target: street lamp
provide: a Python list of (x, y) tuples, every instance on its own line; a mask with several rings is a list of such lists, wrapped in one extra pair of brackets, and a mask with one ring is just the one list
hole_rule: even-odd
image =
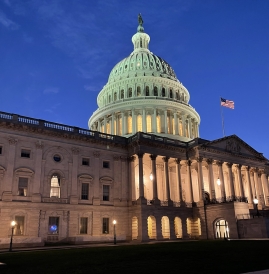
[(256, 215), (259, 216), (258, 205), (258, 198), (257, 200), (256, 195), (253, 201), (256, 208), (256, 213), (257, 211)]
[(114, 234), (114, 244), (116, 244), (116, 222), (117, 224), (116, 220), (113, 220)]
[(12, 252), (12, 243), (14, 231), (14, 226), (15, 228), (16, 222), (14, 221), (11, 222), (12, 231), (11, 235), (10, 242), (9, 252)]

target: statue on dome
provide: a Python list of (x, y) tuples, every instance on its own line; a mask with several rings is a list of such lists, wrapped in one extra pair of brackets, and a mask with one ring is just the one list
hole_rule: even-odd
[(138, 21), (140, 26), (144, 25), (143, 24), (143, 20), (141, 14), (142, 13), (138, 14)]

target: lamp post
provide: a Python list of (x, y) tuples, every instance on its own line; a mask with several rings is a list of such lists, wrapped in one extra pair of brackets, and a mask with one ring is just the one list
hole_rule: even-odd
[(256, 208), (256, 215), (259, 216), (258, 205), (258, 198), (257, 200), (256, 195), (253, 201)]
[(9, 252), (12, 252), (12, 243), (14, 231), (14, 226), (15, 228), (16, 223), (17, 222), (13, 221), (11, 223), (12, 230), (11, 234), (10, 243)]
[(114, 244), (116, 244), (116, 220), (113, 220), (114, 236)]

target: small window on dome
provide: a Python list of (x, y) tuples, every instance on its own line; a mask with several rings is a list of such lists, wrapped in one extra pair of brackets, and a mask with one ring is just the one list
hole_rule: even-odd
[(132, 88), (129, 88), (128, 90), (128, 94), (129, 98), (132, 97)]
[(141, 96), (141, 89), (138, 85), (137, 90), (137, 96)]
[(146, 86), (146, 96), (149, 96), (149, 88), (150, 87)]
[(124, 90), (121, 90), (121, 99), (124, 99)]
[(165, 97), (165, 88), (162, 88), (162, 97)]
[(154, 96), (158, 96), (158, 90), (156, 86), (154, 88)]

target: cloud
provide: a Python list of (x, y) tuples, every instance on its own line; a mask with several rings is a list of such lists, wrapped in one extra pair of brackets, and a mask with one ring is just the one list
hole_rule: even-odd
[(5, 27), (11, 30), (15, 30), (19, 28), (19, 25), (12, 21), (13, 20), (8, 19), (6, 15), (1, 11), (0, 12), (0, 24), (1, 24)]
[(45, 94), (55, 94), (59, 93), (59, 88), (53, 87), (48, 87), (50, 88), (46, 88), (43, 92)]

